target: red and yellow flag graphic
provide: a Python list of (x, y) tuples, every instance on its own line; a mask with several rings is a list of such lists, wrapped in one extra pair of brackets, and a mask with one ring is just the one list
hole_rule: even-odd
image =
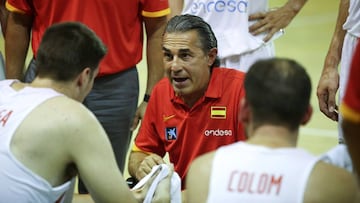
[(212, 106), (211, 109), (211, 118), (216, 119), (226, 119), (226, 107), (218, 106)]

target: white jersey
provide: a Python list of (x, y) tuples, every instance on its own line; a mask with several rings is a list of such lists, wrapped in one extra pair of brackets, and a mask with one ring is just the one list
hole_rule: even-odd
[(320, 156), (321, 160), (328, 163), (345, 169), (352, 173), (353, 173), (352, 161), (348, 151), (347, 146), (346, 144), (339, 144), (332, 148), (328, 151), (324, 153)]
[(358, 38), (360, 38), (360, 0), (350, 0), (349, 10), (349, 14), (343, 26), (344, 30), (347, 30), (347, 32), (354, 36)]
[(264, 12), (268, 10), (268, 0), (240, 0), (236, 1), (230, 0), (215, 0), (211, 1), (205, 0), (184, 0), (184, 4), (182, 14), (190, 14), (198, 16), (204, 19), (212, 28), (218, 41), (218, 54), (220, 58), (236, 55), (239, 55), (256, 49), (265, 44), (263, 40), (266, 34), (262, 34), (255, 36), (250, 33), (248, 27), (256, 22), (249, 22), (248, 19), (249, 15), (258, 12)]
[(276, 149), (260, 146), (248, 144), (244, 142), (240, 142), (221, 147), (216, 152), (213, 162), (207, 203), (215, 203), (224, 202), (228, 203), (237, 202), (258, 203), (262, 202), (266, 203), (270, 202), (283, 203), (302, 203), (307, 182), (314, 166), (318, 162), (318, 158), (301, 149), (293, 148), (282, 148)]
[(29, 202), (44, 203), (54, 202), (60, 198), (70, 187), (70, 181), (56, 187), (52, 187), (48, 181), (33, 172), (25, 166), (15, 157), (10, 148), (10, 144), (13, 136), (17, 128), (31, 111), (45, 101), (51, 98), (62, 95), (53, 90), (46, 88), (36, 88), (26, 87), (19, 91), (13, 90), (10, 86), (15, 80), (4, 80), (0, 82), (0, 161), (1, 165), (0, 176), (0, 202), (8, 203), (12, 202), (21, 203)]

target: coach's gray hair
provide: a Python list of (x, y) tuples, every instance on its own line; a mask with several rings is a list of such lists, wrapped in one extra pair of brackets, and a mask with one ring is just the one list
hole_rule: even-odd
[[(208, 53), (212, 48), (217, 48), (217, 40), (213, 31), (211, 28), (212, 27), (201, 18), (200, 17), (188, 14), (183, 14), (185, 15), (177, 15), (170, 19), (166, 27), (165, 32), (165, 33), (184, 32), (190, 31), (192, 30), (196, 30), (199, 35), (199, 37), (204, 53)], [(220, 65), (220, 61), (218, 57), (217, 56), (214, 62), (211, 67), (211, 68), (216, 67)]]

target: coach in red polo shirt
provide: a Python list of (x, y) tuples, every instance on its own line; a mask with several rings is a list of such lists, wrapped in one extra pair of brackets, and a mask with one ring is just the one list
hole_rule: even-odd
[(221, 146), (245, 139), (245, 135), (243, 127), (239, 121), (240, 103), (245, 94), (243, 86), (244, 74), (238, 70), (217, 67), (219, 63), (217, 56), (217, 41), (209, 25), (200, 18), (190, 15), (183, 15), (172, 18), (168, 23), (163, 38), (163, 55), (166, 78), (162, 79), (153, 89), (144, 117), (129, 158), (129, 174), (139, 179), (149, 173), (153, 165), (164, 163), (163, 158), (168, 151), (170, 162), (174, 164), (175, 170), (182, 179), (182, 187), (190, 163), (194, 158), (202, 154), (216, 149)]

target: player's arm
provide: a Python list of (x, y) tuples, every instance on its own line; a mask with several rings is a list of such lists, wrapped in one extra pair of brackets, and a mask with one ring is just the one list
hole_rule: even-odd
[(188, 172), (186, 178), (186, 188), (187, 188), (185, 193), (186, 201), (184, 202), (191, 203), (206, 202), (206, 201), (208, 197), (210, 181), (210, 177), (214, 152), (210, 152), (200, 156), (195, 159), (191, 164)]
[(169, 0), (169, 4), (171, 12), (169, 16), (169, 20), (172, 16), (173, 17), (177, 15), (181, 15), (183, 9), (184, 1), (185, 0)]
[(28, 50), (30, 39), (30, 34), (32, 25), (33, 17), (17, 11), (13, 11), (15, 10), (7, 4), (7, 8), (12, 12), (9, 13), (6, 27), (5, 48), (6, 75), (6, 78), (11, 79), (16, 79), (23, 80), (23, 71), (25, 66), (25, 62)]
[[(144, 21), (147, 41), (146, 46), (147, 76), (147, 80), (145, 94), (151, 95), (151, 92), (156, 83), (162, 78), (164, 77), (163, 57), (161, 43), (162, 45), (162, 35), (164, 31), (167, 20), (167, 16), (160, 17), (144, 17)], [(142, 101), (137, 110), (135, 116), (131, 129), (135, 130), (139, 122), (143, 118), (147, 106), (147, 102)]]
[(162, 35), (164, 31), (166, 23), (166, 15), (162, 17), (151, 18), (149, 17), (144, 17), (145, 27), (147, 39), (147, 52), (146, 52), (148, 72), (147, 77), (146, 94), (150, 94), (153, 88), (158, 81), (164, 77), (164, 73), (163, 56), (161, 44), (162, 44)]
[(266, 12), (257, 13), (249, 15), (249, 20), (256, 20), (258, 21), (248, 28), (253, 35), (257, 35), (264, 32), (268, 33), (266, 37), (263, 40), (266, 42), (270, 40), (276, 32), (288, 26), (295, 16), (296, 16), (308, 0), (288, 0), (283, 6), (277, 9), (272, 9)]
[(339, 81), (338, 66), (340, 62), (341, 58), (343, 43), (346, 32), (342, 27), (345, 22), (348, 15), (349, 0), (342, 0), (340, 3), (338, 16), (335, 29), (324, 63), (321, 76), (318, 85), (317, 90), (317, 94), (320, 111), (325, 114), (329, 118), (335, 121), (339, 120), (338, 119), (338, 114), (334, 110), (338, 108), (336, 104), (336, 93), (338, 89), (339, 85)]
[(128, 202), (137, 202), (128, 187), (116, 163), (112, 147), (104, 130), (93, 114), (80, 104), (74, 104), (69, 113), (71, 115), (64, 122), (64, 126), (66, 126), (66, 137), (65, 141), (68, 148), (69, 156), (76, 167), (81, 177), (95, 202), (115, 202), (121, 200)]
[(6, 30), (7, 20), (9, 12), (8, 11), (5, 7), (5, 4), (6, 0), (0, 0), (0, 20), (2, 32), (4, 37), (5, 37)]
[(165, 163), (165, 161), (158, 155), (154, 153), (148, 153), (138, 150), (132, 150), (130, 153), (129, 157), (128, 166), (128, 170), (130, 175), (138, 180), (142, 179), (144, 177), (149, 173), (150, 173), (153, 166)]

